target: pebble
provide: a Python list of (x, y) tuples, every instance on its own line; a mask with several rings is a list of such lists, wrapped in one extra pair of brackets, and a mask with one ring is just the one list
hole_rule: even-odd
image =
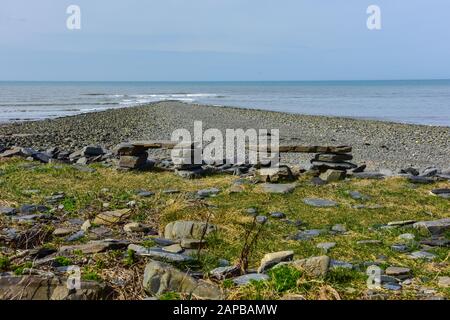
[(437, 257), (435, 256), (437, 255), (424, 251), (416, 251), (407, 256), (412, 259), (421, 259), (432, 260)]
[(270, 215), (270, 217), (277, 219), (281, 219), (285, 218), (285, 214), (282, 212), (271, 212)]
[(256, 222), (260, 224), (264, 224), (267, 222), (268, 218), (265, 216), (257, 216), (256, 218)]

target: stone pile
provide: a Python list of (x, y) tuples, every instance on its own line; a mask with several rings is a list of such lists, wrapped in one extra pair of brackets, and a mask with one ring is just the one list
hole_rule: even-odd
[(312, 170), (318, 171), (320, 175), (319, 178), (326, 182), (334, 182), (345, 179), (348, 170), (355, 170), (358, 166), (350, 161), (354, 158), (351, 154), (352, 148), (349, 146), (330, 146), (328, 147), (317, 147), (317, 153), (311, 161), (312, 166), (311, 169)]

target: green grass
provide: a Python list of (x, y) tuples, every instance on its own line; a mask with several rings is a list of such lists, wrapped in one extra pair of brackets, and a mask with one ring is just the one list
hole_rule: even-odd
[[(193, 268), (206, 272), (216, 267), (219, 259), (226, 259), (233, 263), (237, 262), (243, 245), (242, 239), (252, 219), (245, 211), (250, 207), (258, 208), (260, 214), (265, 215), (273, 211), (283, 211), (289, 220), (302, 220), (302, 229), (329, 229), (336, 224), (344, 224), (349, 232), (344, 235), (323, 234), (308, 241), (289, 240), (289, 236), (297, 232), (298, 228), (283, 221), (270, 218), (250, 259), (250, 268), (257, 268), (264, 254), (276, 251), (293, 250), (297, 259), (324, 254), (316, 245), (320, 242), (336, 242), (336, 246), (327, 253), (332, 259), (354, 263), (376, 261), (381, 255), (385, 257), (384, 265), (403, 266), (411, 269), (420, 286), (435, 288), (441, 294), (450, 299), (449, 291), (437, 287), (437, 276), (450, 275), (448, 248), (432, 249), (437, 256), (433, 262), (407, 259), (406, 255), (390, 250), (391, 245), (405, 242), (397, 238), (401, 233), (414, 233), (417, 242), (430, 235), (411, 228), (383, 229), (378, 227), (388, 222), (399, 220), (431, 220), (450, 217), (450, 201), (429, 195), (430, 190), (436, 188), (450, 188), (450, 182), (441, 182), (431, 185), (419, 185), (413, 189), (405, 179), (397, 178), (382, 180), (351, 180), (319, 187), (310, 186), (305, 177), (297, 181), (298, 186), (293, 193), (286, 195), (268, 194), (262, 193), (258, 185), (245, 185), (243, 193), (229, 193), (228, 189), (236, 178), (228, 175), (218, 175), (196, 180), (185, 180), (169, 172), (122, 172), (96, 165), (96, 173), (84, 173), (66, 165), (45, 165), (33, 163), (33, 168), (29, 168), (29, 163), (16, 160), (0, 161), (0, 169), (3, 173), (0, 185), (0, 205), (19, 206), (26, 203), (45, 204), (45, 198), (57, 192), (64, 192), (65, 197), (61, 202), (72, 217), (92, 218), (101, 211), (103, 202), (109, 203), (111, 209), (127, 207), (127, 202), (133, 200), (137, 202), (130, 220), (145, 223), (161, 231), (167, 223), (176, 220), (205, 220), (211, 212), (211, 222), (219, 226), (219, 232), (206, 238), (207, 248), (203, 249), (193, 265), (178, 267)], [(354, 299), (361, 298), (367, 288), (364, 270), (359, 271), (339, 269), (331, 271), (324, 279), (312, 279), (289, 270), (272, 274), (272, 279), (266, 284), (254, 284), (245, 288), (237, 288), (225, 281), (222, 285), (230, 290), (230, 297), (236, 299), (260, 299), (279, 298), (286, 293), (299, 293), (310, 299), (321, 298), (331, 286), (343, 298)], [(188, 193), (215, 186), (222, 191), (215, 197), (207, 199), (206, 202), (216, 207), (209, 210), (189, 198)], [(303, 199), (313, 197), (335, 200), (340, 204), (337, 208), (314, 208), (303, 203)], [(415, 298), (415, 289), (405, 287), (401, 293), (385, 292), (392, 298)], [(123, 252), (116, 262), (128, 268), (135, 267), (134, 259), (127, 255), (124, 261)], [(370, 197), (369, 201), (354, 200), (347, 194), (351, 190), (358, 191)], [(156, 195), (146, 198), (138, 198), (134, 192), (140, 189), (153, 191)], [(376, 239), (382, 240), (382, 245), (358, 245), (357, 240)], [(382, 204), (382, 209), (353, 209), (352, 205), (361, 204), (369, 205)], [(10, 269), (7, 258), (0, 258), (0, 269)], [(39, 194), (24, 195), (22, 190), (39, 189)], [(116, 263), (107, 262), (101, 269), (118, 268)], [(166, 189), (180, 189), (180, 194), (163, 194)], [(155, 243), (149, 240), (139, 244), (150, 247)], [(1, 225), (7, 226), (7, 218), (1, 218)], [(416, 243), (408, 243), (413, 248), (418, 248)], [(449, 239), (450, 233), (444, 235)], [(99, 274), (97, 268), (94, 273)]]

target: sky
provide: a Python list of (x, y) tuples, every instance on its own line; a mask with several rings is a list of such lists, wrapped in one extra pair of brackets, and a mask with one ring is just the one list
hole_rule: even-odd
[[(192, 0), (38, 0), (0, 0), (0, 80), (49, 81), (221, 81), (272, 80), (372, 80), (395, 79), (450, 79), (450, 1), (446, 0)], [(66, 13), (68, 5), (78, 5), (81, 10), (81, 30), (69, 30), (65, 24), (70, 15)], [(381, 10), (381, 30), (368, 30), (366, 23), (369, 16), (366, 11), (369, 5), (378, 5)]]

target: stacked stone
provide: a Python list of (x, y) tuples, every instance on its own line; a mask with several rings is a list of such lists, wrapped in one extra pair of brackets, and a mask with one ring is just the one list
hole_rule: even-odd
[(317, 150), (319, 151), (311, 161), (312, 167), (311, 169), (320, 171), (320, 178), (325, 181), (330, 182), (340, 180), (345, 178), (347, 170), (349, 170), (357, 168), (357, 165), (351, 162), (350, 161), (354, 158), (351, 154), (352, 148), (348, 146), (340, 146), (336, 147), (323, 147), (323, 150)]
[(115, 150), (119, 156), (118, 169), (143, 169), (147, 167), (148, 160), (147, 162), (148, 157), (147, 148), (144, 146), (131, 144), (127, 143), (124, 143), (117, 146)]
[(187, 178), (195, 178), (203, 175), (205, 172), (203, 168), (202, 152), (201, 148), (197, 142), (193, 142), (189, 143), (176, 144), (171, 151), (172, 160), (174, 167), (176, 173), (181, 176)]

